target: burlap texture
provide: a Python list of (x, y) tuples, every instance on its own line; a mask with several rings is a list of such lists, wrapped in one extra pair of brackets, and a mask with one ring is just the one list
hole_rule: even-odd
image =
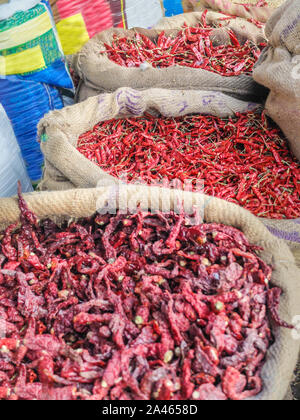
[[(275, 9), (281, 6), (287, 0), (265, 0), (269, 7)], [(254, 6), (257, 5), (258, 1), (259, 0), (230, 0), (234, 3), (239, 4), (249, 4)]]
[[(285, 240), (289, 245), (292, 250), (299, 248), (300, 253), (300, 219), (290, 220), (280, 220), (282, 221), (274, 220), (268, 220), (262, 219), (264, 223), (273, 234), (281, 239)], [(300, 259), (299, 264), (300, 266)]]
[(262, 55), (258, 62), (254, 71), (254, 79), (271, 90), (266, 103), (266, 111), (271, 117), (280, 127), (290, 142), (292, 150), (299, 160), (300, 158), (300, 49), (300, 1), (288, 0), (285, 4), (280, 7), (271, 17), (266, 26), (266, 36), (268, 37), (270, 46)]
[(75, 188), (75, 185), (70, 182), (64, 175), (63, 173), (53, 166), (50, 162), (46, 160), (45, 163), (43, 173), (43, 178), (38, 187), (38, 191), (60, 191), (69, 190)]
[[(264, 248), (260, 255), (266, 262), (274, 266), (273, 283), (283, 289), (280, 311), (281, 317), (290, 323), (299, 312), (300, 290), (300, 272), (289, 249), (286, 244), (269, 233), (260, 220), (240, 207), (221, 200), (190, 192), (180, 192), (180, 199), (184, 202), (186, 211), (191, 214), (196, 206), (204, 211), (204, 220), (209, 223), (214, 222), (233, 226), (242, 230), (251, 242)], [(24, 195), (29, 206), (37, 215), (40, 220), (50, 217), (62, 219), (70, 219), (90, 216), (95, 213), (97, 209), (107, 208), (109, 202), (109, 209), (115, 207), (120, 209), (135, 208), (139, 202), (141, 210), (153, 209), (162, 210), (172, 210), (178, 206), (178, 191), (131, 185), (117, 187), (57, 192), (46, 192)], [(291, 331), (273, 326), (276, 342), (268, 352), (266, 364), (263, 369), (264, 391), (255, 399), (260, 400), (281, 400), (285, 397), (297, 363), (300, 341), (293, 338)], [(0, 199), (0, 224), (2, 228), (18, 220), (20, 214), (16, 198)]]
[(195, 113), (213, 115), (221, 117), (233, 116), (237, 112), (243, 112), (255, 109), (257, 104), (242, 101), (230, 97), (219, 92), (191, 91), (172, 91), (160, 89), (151, 89), (143, 91), (138, 91), (128, 88), (122, 88), (111, 94), (105, 94), (90, 98), (84, 102), (58, 111), (51, 112), (42, 119), (38, 127), (38, 133), (42, 141), (41, 147), (46, 159), (44, 176), (40, 189), (46, 189), (50, 178), (54, 181), (69, 182), (79, 188), (93, 188), (102, 183), (116, 183), (115, 179), (102, 170), (76, 150), (78, 139), (80, 135), (92, 129), (98, 122), (120, 117), (133, 116), (141, 116), (146, 112), (154, 111), (161, 115), (168, 117), (177, 117)]
[(65, 177), (62, 179), (60, 175), (60, 171), (54, 169), (54, 170), (49, 171), (48, 168), (44, 168), (42, 181), (36, 186), (35, 191), (61, 191), (70, 190), (76, 188), (76, 186), (72, 183)]
[[(207, 70), (184, 67), (178, 65), (163, 69), (157, 69), (150, 66), (146, 69), (122, 67), (109, 59), (106, 54), (100, 54), (100, 51), (106, 51), (104, 43), (111, 44), (114, 34), (124, 37), (133, 38), (137, 31), (146, 35), (153, 40), (157, 38), (162, 29), (166, 30), (167, 35), (177, 34), (180, 29), (185, 22), (190, 26), (198, 24), (201, 19), (202, 13), (191, 13), (163, 19), (158, 26), (151, 30), (136, 28), (130, 30), (116, 29), (112, 28), (97, 35), (88, 42), (73, 60), (74, 69), (86, 86), (100, 92), (113, 92), (121, 87), (129, 87), (141, 90), (152, 88), (187, 89), (196, 89), (220, 91), (245, 100), (253, 100), (253, 98), (264, 100), (267, 94), (265, 90), (254, 82), (251, 76), (243, 75), (235, 77), (225, 77)], [(223, 26), (233, 29), (242, 43), (249, 39), (257, 43), (265, 41), (263, 31), (252, 24), (243, 19), (237, 19), (233, 21), (222, 21)], [(212, 38), (215, 44), (228, 44), (230, 39), (226, 31), (221, 28), (216, 30)], [(219, 18), (225, 16), (209, 10), (207, 17), (208, 22), (216, 22)]]
[[(276, 1), (269, 0), (267, 6), (261, 7), (256, 6), (258, 0), (239, 0), (235, 1), (225, 0), (182, 0), (183, 6), (185, 12), (200, 11), (209, 8), (216, 11), (220, 11), (227, 14), (234, 16), (238, 16), (247, 19), (254, 19), (260, 22), (265, 23), (269, 18), (279, 4), (281, 4), (286, 0), (274, 0)], [(247, 4), (247, 7), (244, 7), (244, 4)]]
[[(223, 43), (228, 43), (228, 38), (226, 29), (231, 29), (237, 36), (240, 42), (243, 43), (247, 40), (250, 40), (256, 44), (267, 41), (266, 40), (263, 29), (250, 22), (243, 18), (237, 16), (235, 19), (225, 20), (219, 20), (225, 18), (224, 14), (217, 11), (212, 10), (208, 10), (206, 19), (209, 24), (221, 24), (225, 30), (220, 29), (224, 36), (219, 40), (212, 39), (217, 45)], [(194, 26), (200, 23), (203, 12), (194, 12), (192, 13), (186, 13), (162, 19), (155, 27), (156, 31), (167, 30), (175, 30), (176, 34), (186, 22), (188, 26)]]
[(75, 97), (75, 103), (77, 103), (82, 102), (91, 97), (98, 96), (99, 94), (106, 93), (99, 89), (97, 90), (86, 86), (82, 80), (81, 79), (76, 90)]

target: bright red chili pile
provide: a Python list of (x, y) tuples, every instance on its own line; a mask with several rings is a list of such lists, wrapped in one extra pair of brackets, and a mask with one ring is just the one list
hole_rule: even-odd
[(2, 335), (0, 342), (0, 399), (24, 400), (41, 399), (108, 399), (112, 400), (151, 399), (239, 400), (257, 395), (262, 389), (261, 372), (268, 348), (273, 342), (270, 326), (269, 315), (279, 326), (290, 327), (280, 320), (277, 313), (281, 290), (270, 286), (272, 271), (256, 254), (257, 247), (250, 245), (244, 235), (236, 229), (222, 225), (212, 224), (188, 225), (184, 215), (139, 213), (133, 215), (97, 216), (59, 228), (49, 220), (39, 223), (20, 195), (21, 227), (12, 226), (7, 229), (1, 241), (0, 270), (0, 323)]
[(180, 31), (176, 37), (172, 36), (167, 36), (164, 31), (159, 35), (158, 39), (154, 42), (143, 34), (137, 32), (132, 40), (123, 36), (122, 38), (115, 35), (111, 45), (104, 44), (106, 49), (99, 54), (107, 54), (108, 58), (121, 66), (130, 67), (138, 67), (144, 63), (149, 63), (155, 68), (165, 68), (177, 65), (200, 69), (200, 68), (226, 76), (238, 76), (242, 74), (251, 74), (255, 64), (266, 44), (262, 43), (256, 46), (253, 42), (249, 41), (242, 45), (240, 44), (233, 31), (229, 29), (224, 29), (228, 35), (228, 45), (214, 45), (212, 41), (214, 32), (216, 27), (209, 26), (206, 22), (206, 13), (204, 13), (202, 19), (202, 23), (196, 27), (190, 27), (186, 26)]
[(78, 149), (85, 157), (99, 165), (102, 169), (119, 178), (126, 177), (128, 182), (141, 182), (152, 184), (164, 181), (178, 180), (183, 183), (188, 180), (195, 185), (197, 181), (203, 180), (205, 193), (240, 205), (260, 217), (275, 219), (292, 219), (300, 217), (300, 165), (290, 152), (287, 141), (277, 127), (262, 115), (247, 113), (240, 114), (233, 118), (225, 119), (209, 116), (192, 116), (176, 118), (158, 118), (148, 115), (143, 118), (105, 121), (98, 124), (89, 132), (82, 135), (78, 142)]

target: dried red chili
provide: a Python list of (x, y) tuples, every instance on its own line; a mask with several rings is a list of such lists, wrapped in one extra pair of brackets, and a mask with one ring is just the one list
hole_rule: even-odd
[[(246, 113), (227, 119), (222, 119), (210, 116), (191, 116), (176, 118), (158, 118), (148, 115), (142, 118), (106, 121), (98, 124), (91, 131), (80, 136), (77, 147), (80, 152), (110, 174), (120, 178), (125, 178), (129, 182), (142, 182), (148, 184), (162, 183), (165, 179), (169, 184), (177, 179), (182, 183), (190, 181), (195, 188), (197, 181), (203, 181), (203, 191), (208, 194), (238, 204), (258, 216), (274, 219), (292, 219), (300, 217), (300, 165), (290, 152), (287, 140), (276, 126), (260, 114)], [(104, 160), (96, 154), (103, 149), (109, 149), (109, 158)], [(178, 188), (177, 183), (172, 185)]]
[[(242, 74), (251, 74), (254, 66), (266, 44), (261, 42), (257, 47), (253, 42), (249, 41), (241, 45), (233, 31), (223, 27), (224, 34), (228, 34), (228, 41), (227, 45), (214, 45), (210, 39), (213, 39), (215, 30), (223, 26), (221, 18), (219, 23), (208, 26), (206, 19), (206, 14), (204, 11), (201, 23), (195, 27), (189, 27), (185, 24), (182, 29), (177, 35), (167, 37), (164, 31), (160, 33), (157, 39), (153, 41), (146, 36), (137, 32), (133, 38), (131, 39), (114, 35), (112, 45), (104, 44), (106, 50), (99, 53), (106, 54), (110, 60), (121, 66), (130, 67), (138, 67), (146, 63), (150, 64), (155, 68), (166, 68), (177, 65), (194, 68), (203, 69), (220, 74), (223, 76), (238, 76)], [(252, 19), (252, 23), (262, 27), (260, 23)]]
[[(155, 214), (147, 213), (97, 216), (59, 227), (49, 220), (39, 223), (20, 195), (21, 227), (9, 226), (1, 242), (0, 273), (6, 281), (1, 283), (0, 304), (0, 328), (7, 333), (0, 341), (0, 399), (20, 400), (45, 399), (59, 400), (82, 399), (90, 400), (149, 399), (239, 400), (257, 395), (263, 386), (260, 374), (269, 347), (273, 342), (268, 314), (279, 326), (291, 327), (279, 319), (278, 309), (281, 290), (270, 286), (272, 271), (255, 253), (260, 249), (251, 245), (240, 231), (231, 227), (215, 224), (187, 225), (183, 214)], [(20, 248), (38, 259), (31, 265), (19, 252)], [(11, 263), (15, 265), (11, 271), (3, 268)], [(183, 255), (192, 256), (183, 263)]]

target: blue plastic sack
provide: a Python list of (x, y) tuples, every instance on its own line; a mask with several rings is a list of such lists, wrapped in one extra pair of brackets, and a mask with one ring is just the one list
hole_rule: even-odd
[(10, 197), (17, 194), (18, 181), (20, 181), (22, 186), (22, 190), (24, 193), (33, 191), (31, 183), (27, 174), (26, 170), (17, 141), (10, 122), (3, 108), (0, 103), (0, 148), (1, 152), (0, 157), (0, 197)]
[(183, 13), (183, 9), (182, 2), (181, 0), (164, 0), (163, 3), (165, 8), (165, 12), (166, 16), (170, 16), (177, 15)]
[(62, 99), (57, 89), (49, 85), (28, 80), (19, 80), (17, 77), (12, 76), (4, 78), (0, 78), (0, 100), (11, 122), (21, 150), (28, 172), (30, 178), (33, 182), (37, 182), (41, 179), (44, 160), (37, 138), (37, 126), (41, 118), (50, 111), (56, 109), (61, 109), (63, 105)]
[(42, 176), (42, 167), (44, 161), (37, 138), (37, 125), (42, 117), (51, 110), (63, 108), (63, 102), (58, 88), (73, 89), (73, 83), (67, 67), (56, 29), (51, 10), (48, 0), (41, 0), (38, 4), (27, 10), (21, 9), (5, 19), (0, 20), (0, 102), (3, 106), (13, 126), (30, 178), (34, 182), (38, 182)]

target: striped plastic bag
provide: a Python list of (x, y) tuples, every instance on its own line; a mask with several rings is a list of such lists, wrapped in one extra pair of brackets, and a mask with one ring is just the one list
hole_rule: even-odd
[[(18, 75), (25, 80), (28, 79), (67, 88), (72, 88), (70, 76), (66, 66), (63, 53), (56, 30), (50, 6), (47, 0), (42, 0), (28, 10), (22, 10), (22, 4), (25, 5), (24, 1), (11, 3), (16, 7), (6, 10), (7, 4), (0, 5), (0, 76)], [(13, 14), (4, 19), (1, 16), (7, 15), (10, 9)], [(27, 4), (33, 4), (30, 0)], [(21, 10), (17, 9), (21, 6)]]
[(65, 60), (56, 29), (50, 6), (47, 0), (14, 0), (7, 4), (0, 4), (0, 100), (12, 124), (25, 161), (30, 178), (34, 182), (38, 182), (42, 175), (43, 158), (37, 138), (37, 125), (41, 118), (51, 110), (63, 108), (63, 101), (57, 88), (73, 89), (73, 84)]
[(148, 28), (153, 27), (163, 16), (163, 9), (161, 0), (50, 0), (54, 16), (57, 24), (57, 28), (65, 54), (69, 55), (77, 53), (85, 43), (96, 34), (111, 27), (119, 27), (126, 29), (137, 26)]

